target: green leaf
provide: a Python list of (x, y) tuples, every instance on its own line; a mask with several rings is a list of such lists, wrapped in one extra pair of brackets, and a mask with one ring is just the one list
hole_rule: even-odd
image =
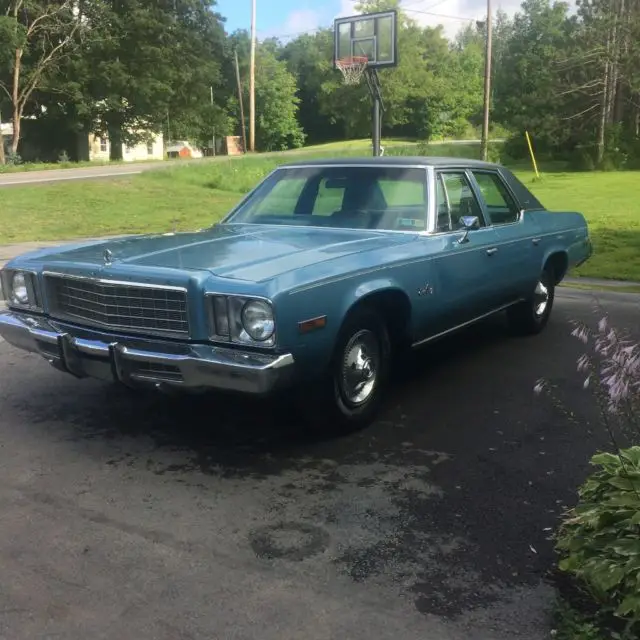
[(609, 591), (614, 587), (621, 583), (627, 573), (624, 567), (610, 565), (609, 567), (599, 572), (597, 580), (598, 585), (604, 592)]
[(640, 467), (640, 446), (635, 446), (630, 448), (621, 450), (620, 454), (625, 460), (629, 462), (635, 467)]
[(631, 479), (620, 476), (616, 477), (613, 477), (608, 480), (608, 482), (611, 486), (627, 491), (636, 491), (640, 492), (640, 477)]
[(634, 594), (636, 593), (626, 596), (622, 602), (616, 610), (616, 615), (621, 616), (628, 616), (629, 614), (640, 615), (640, 594)]
[(591, 457), (591, 464), (595, 465), (604, 466), (608, 466), (615, 467), (620, 466), (620, 460), (618, 456), (607, 452), (599, 453)]
[(627, 556), (640, 556), (640, 537), (635, 538), (626, 538), (619, 540), (612, 545), (613, 551), (620, 555)]

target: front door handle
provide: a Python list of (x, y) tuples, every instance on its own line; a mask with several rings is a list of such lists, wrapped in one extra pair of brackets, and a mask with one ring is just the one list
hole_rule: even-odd
[(488, 256), (491, 256), (495, 254), (498, 250), (496, 247), (488, 248), (486, 252)]
[(532, 239), (532, 243), (537, 246), (540, 242), (541, 238), (537, 237)]

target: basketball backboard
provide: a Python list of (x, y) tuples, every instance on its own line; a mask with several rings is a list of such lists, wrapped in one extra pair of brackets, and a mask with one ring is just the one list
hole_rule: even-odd
[(392, 67), (397, 65), (397, 11), (386, 11), (384, 12), (363, 14), (340, 18), (336, 19), (334, 23), (334, 67), (337, 60), (355, 57), (364, 56), (368, 57), (368, 66), (372, 68)]

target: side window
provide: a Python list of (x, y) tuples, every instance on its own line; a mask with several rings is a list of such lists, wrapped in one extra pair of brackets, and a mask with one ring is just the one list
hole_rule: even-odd
[(485, 226), (480, 206), (477, 199), (465, 174), (461, 172), (441, 172), (436, 176), (437, 231), (457, 230), (461, 228), (459, 220), (464, 216), (478, 216), (480, 227)]
[(492, 224), (497, 225), (517, 222), (519, 215), (519, 208), (502, 181), (498, 175), (494, 173), (480, 172), (472, 172), (481, 192), (486, 204), (488, 214)]

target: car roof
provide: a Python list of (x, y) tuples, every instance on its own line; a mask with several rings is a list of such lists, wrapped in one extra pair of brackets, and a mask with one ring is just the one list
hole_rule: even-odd
[(456, 166), (492, 169), (503, 168), (499, 164), (473, 159), (456, 157), (436, 156), (390, 156), (370, 157), (347, 157), (319, 158), (297, 161), (293, 161), (280, 165), (280, 168), (307, 166), (329, 166), (336, 165), (347, 166), (351, 165), (366, 166), (386, 165), (397, 166), (431, 166), (435, 167), (446, 166)]
[(507, 182), (523, 209), (528, 210), (546, 209), (543, 205), (528, 188), (515, 176), (513, 172), (501, 164), (460, 157), (434, 156), (388, 156), (376, 157), (368, 156), (366, 157), (347, 157), (317, 158), (282, 164), (278, 168), (345, 166), (380, 166), (454, 168), (483, 169), (498, 171)]

